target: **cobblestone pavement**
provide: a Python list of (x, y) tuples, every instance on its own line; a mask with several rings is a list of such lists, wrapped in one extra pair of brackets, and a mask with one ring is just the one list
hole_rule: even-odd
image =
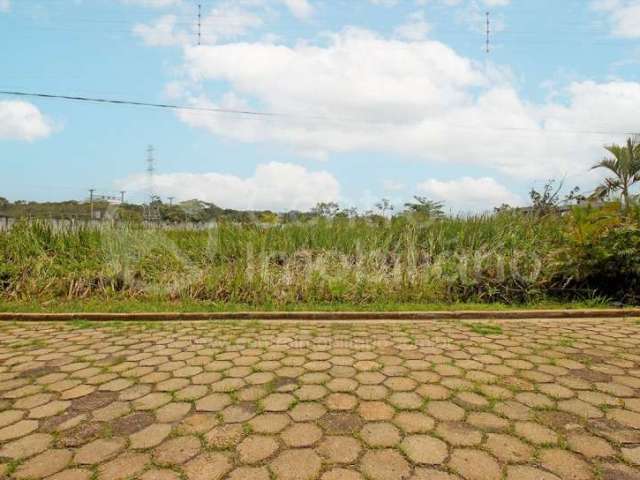
[(22, 479), (83, 480), (95, 479), (292, 480), (462, 480), (640, 479), (640, 323), (630, 320), (482, 322), (384, 323), (234, 323), (90, 324), (86, 322), (0, 325), (0, 477)]

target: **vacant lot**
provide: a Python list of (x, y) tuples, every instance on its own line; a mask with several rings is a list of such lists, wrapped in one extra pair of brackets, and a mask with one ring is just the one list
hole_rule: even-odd
[(66, 479), (177, 479), (336, 480), (465, 479), (469, 480), (638, 479), (640, 474), (640, 326), (633, 320), (555, 321), (380, 323), (337, 324), (323, 323), (118, 323), (2, 324), (0, 332), (0, 467), (7, 477)]

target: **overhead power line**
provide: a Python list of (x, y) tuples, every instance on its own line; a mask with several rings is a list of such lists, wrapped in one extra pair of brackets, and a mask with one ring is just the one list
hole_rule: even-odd
[[(237, 115), (248, 117), (272, 117), (306, 119), (336, 122), (344, 122), (366, 124), (380, 124), (382, 123), (357, 119), (349, 119), (325, 116), (302, 115), (289, 113), (265, 112), (250, 110), (243, 110), (185, 105), (154, 103), (117, 99), (110, 99), (91, 97), (61, 95), (18, 91), (0, 90), (0, 95), (7, 95), (25, 97), (30, 97), (105, 104), (111, 104), (179, 110), (199, 111), (213, 113)], [(545, 134), (572, 134), (589, 135), (620, 136), (637, 135), (638, 131), (619, 131), (539, 128), (523, 127), (501, 127), (484, 125), (480, 126), (449, 124), (444, 124), (445, 128), (464, 129), (478, 131), (485, 130), (540, 133)]]

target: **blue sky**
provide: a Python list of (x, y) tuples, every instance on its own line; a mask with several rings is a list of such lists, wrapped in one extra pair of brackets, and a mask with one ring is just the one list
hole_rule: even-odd
[[(91, 187), (105, 194), (125, 189), (130, 200), (143, 201), (150, 191), (144, 161), (147, 144), (156, 146), (157, 170), (152, 189), (159, 195), (184, 200), (196, 197), (232, 208), (305, 209), (320, 201), (338, 201), (341, 205), (367, 208), (384, 196), (399, 205), (417, 194), (444, 201), (452, 211), (480, 211), (502, 203), (518, 204), (526, 201), (528, 190), (552, 177), (590, 190), (601, 177), (588, 168), (605, 154), (602, 144), (623, 141), (627, 132), (640, 131), (640, 0), (238, 0), (202, 1), (202, 43), (197, 45), (196, 0), (0, 0), (0, 89), (100, 97), (279, 113), (279, 117), (259, 118), (227, 114), (91, 104), (0, 95), (0, 197), (43, 200), (83, 199)], [(491, 53), (484, 52), (485, 11), (491, 14)]]

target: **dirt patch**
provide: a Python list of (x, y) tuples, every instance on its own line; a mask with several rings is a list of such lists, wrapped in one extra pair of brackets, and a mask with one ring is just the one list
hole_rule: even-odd
[(623, 445), (633, 445), (640, 444), (640, 430), (635, 430), (629, 429), (612, 420), (606, 419), (596, 419), (588, 421), (588, 426), (594, 433), (604, 437), (616, 443)]
[(99, 437), (104, 428), (103, 424), (95, 422), (85, 423), (64, 432), (58, 437), (57, 442), (60, 448), (69, 447), (79, 447)]
[(122, 435), (130, 435), (143, 429), (155, 422), (155, 416), (149, 412), (137, 412), (124, 417), (119, 418), (111, 422), (111, 430), (113, 435), (121, 436)]
[(592, 382), (609, 382), (613, 379), (610, 375), (600, 372), (585, 368), (586, 369), (576, 369), (570, 370), (570, 375), (577, 378), (587, 381)]
[(602, 464), (601, 467), (601, 473), (600, 480), (637, 480), (640, 478), (636, 470), (626, 465), (614, 464)]
[(106, 406), (115, 401), (118, 397), (118, 392), (97, 391), (83, 397), (74, 400), (70, 408), (70, 410), (80, 413), (90, 412)]
[(606, 356), (601, 356), (581, 352), (577, 353), (572, 353), (568, 354), (568, 357), (573, 360), (583, 363), (592, 364), (596, 364), (601, 363), (605, 360)]
[(277, 377), (273, 383), (274, 390), (279, 391), (282, 389), (289, 391), (294, 389), (298, 386), (298, 382), (294, 378), (288, 377)]
[(324, 429), (327, 434), (334, 435), (343, 435), (352, 434), (362, 428), (364, 421), (359, 415), (348, 413), (342, 413), (330, 412), (321, 417), (318, 421), (319, 426)]
[(60, 368), (50, 365), (46, 365), (48, 366), (44, 366), (26, 370), (20, 373), (19, 378), (35, 378), (58, 372)]
[(537, 414), (537, 419), (541, 424), (558, 431), (564, 431), (576, 429), (578, 425), (582, 427), (583, 423), (581, 418), (575, 415), (569, 413), (556, 411), (544, 411)]

